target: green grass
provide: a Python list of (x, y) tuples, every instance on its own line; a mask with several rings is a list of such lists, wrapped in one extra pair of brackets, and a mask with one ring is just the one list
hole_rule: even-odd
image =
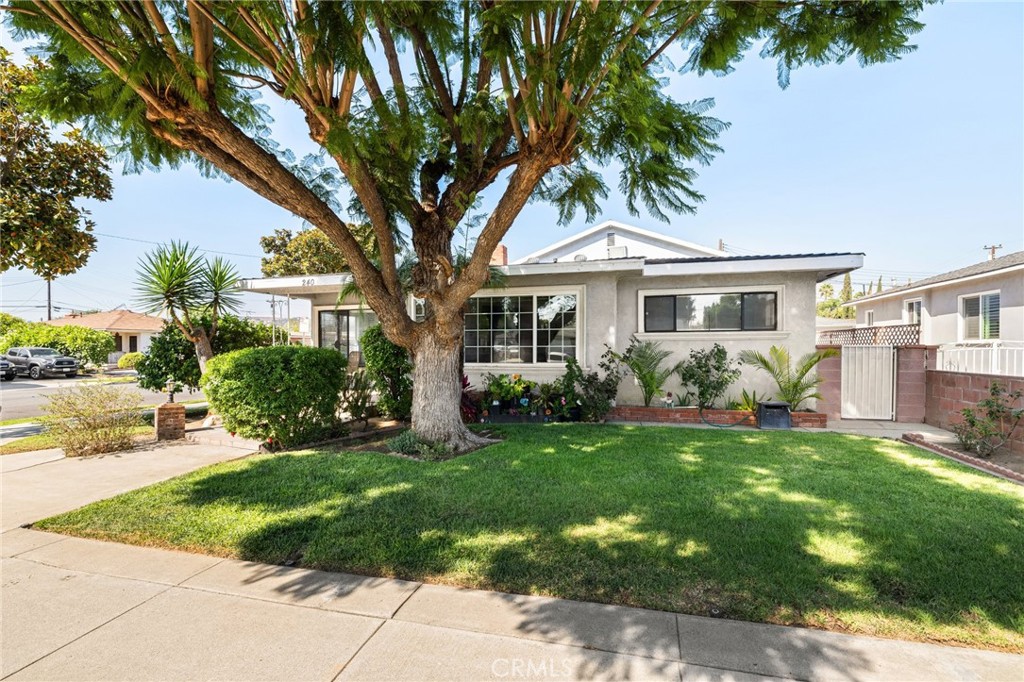
[[(59, 447), (57, 441), (51, 434), (44, 432), (39, 434), (18, 438), (0, 446), (0, 456), (22, 453)], [(153, 435), (153, 427), (144, 425), (135, 428), (135, 432), (138, 436)]]
[(321, 450), (258, 456), (214, 466), (41, 522), (45, 530), (273, 563), (295, 560), (302, 566), (758, 621), (797, 624), (883, 636), (1024, 651), (1024, 489), (896, 442), (833, 434), (742, 432), (613, 426), (550, 425), (501, 428), (506, 442), (444, 463), (416, 462), (380, 454)]
[(27, 423), (33, 423), (39, 421), (40, 417), (22, 417), (24, 418), (19, 418), (4, 420), (0, 421), (0, 426), (6, 426), (22, 424)]

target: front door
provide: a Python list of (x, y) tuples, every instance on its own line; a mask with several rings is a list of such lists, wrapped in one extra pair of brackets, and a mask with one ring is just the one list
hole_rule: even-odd
[(350, 343), (349, 336), (349, 311), (319, 311), (318, 322), (319, 332), (318, 347), (333, 348), (348, 356)]
[(133, 353), (138, 351), (138, 335), (132, 335), (127, 338), (129, 338), (129, 352), (133, 352)]

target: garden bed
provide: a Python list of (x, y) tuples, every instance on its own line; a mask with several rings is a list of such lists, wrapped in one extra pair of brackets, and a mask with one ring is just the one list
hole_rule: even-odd
[[(611, 421), (692, 424), (709, 423), (719, 425), (756, 426), (755, 416), (748, 411), (740, 410), (710, 409), (703, 411), (703, 418), (697, 407), (667, 407), (615, 406), (607, 417)], [(824, 428), (828, 425), (826, 413), (808, 412), (792, 412), (791, 417), (793, 428)]]
[(703, 431), (610, 425), (530, 425), (493, 427), (505, 441), (459, 458), (430, 465), (373, 452), (347, 452), (332, 448), (256, 456), (216, 465), (40, 522), (41, 529), (80, 536), (186, 550), (267, 563), (282, 563), (300, 555), (303, 567), (400, 578), (755, 621), (806, 626), (888, 637), (1024, 652), (1020, 615), (1024, 592), (1018, 569), (1024, 562), (1024, 529), (1014, 521), (1024, 508), (1024, 488), (898, 442), (829, 433)]

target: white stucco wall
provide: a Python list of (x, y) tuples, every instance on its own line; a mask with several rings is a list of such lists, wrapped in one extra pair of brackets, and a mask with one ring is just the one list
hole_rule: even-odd
[(903, 308), (906, 301), (915, 298), (922, 299), (921, 342), (926, 345), (939, 345), (963, 341), (960, 323), (960, 297), (996, 291), (1000, 292), (1000, 339), (1007, 341), (1024, 341), (1024, 272), (1019, 270), (960, 283), (934, 287), (924, 291), (902, 294), (889, 299), (863, 303), (857, 306), (857, 325), (866, 325), (867, 310), (875, 310), (875, 325), (903, 323)]

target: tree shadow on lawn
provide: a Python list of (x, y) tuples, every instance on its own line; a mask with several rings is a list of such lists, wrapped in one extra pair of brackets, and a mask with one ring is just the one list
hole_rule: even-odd
[[(184, 506), (226, 505), (265, 514), (268, 521), (239, 537), (236, 548), (240, 558), (275, 563), (298, 559), (306, 567), (748, 620), (823, 627), (922, 638), (930, 628), (949, 626), (943, 636), (962, 641), (963, 630), (983, 634), (990, 623), (1004, 630), (993, 634), (1004, 646), (1024, 630), (1024, 588), (1018, 574), (1024, 558), (1024, 498), (1011, 486), (887, 441), (817, 434), (725, 434), (711, 431), (573, 427), (560, 430), (506, 427), (507, 442), (439, 465), (372, 454), (288, 454), (250, 460), (226, 471), (193, 478), (180, 492)], [(523, 629), (572, 627), (545, 612), (524, 620)]]

